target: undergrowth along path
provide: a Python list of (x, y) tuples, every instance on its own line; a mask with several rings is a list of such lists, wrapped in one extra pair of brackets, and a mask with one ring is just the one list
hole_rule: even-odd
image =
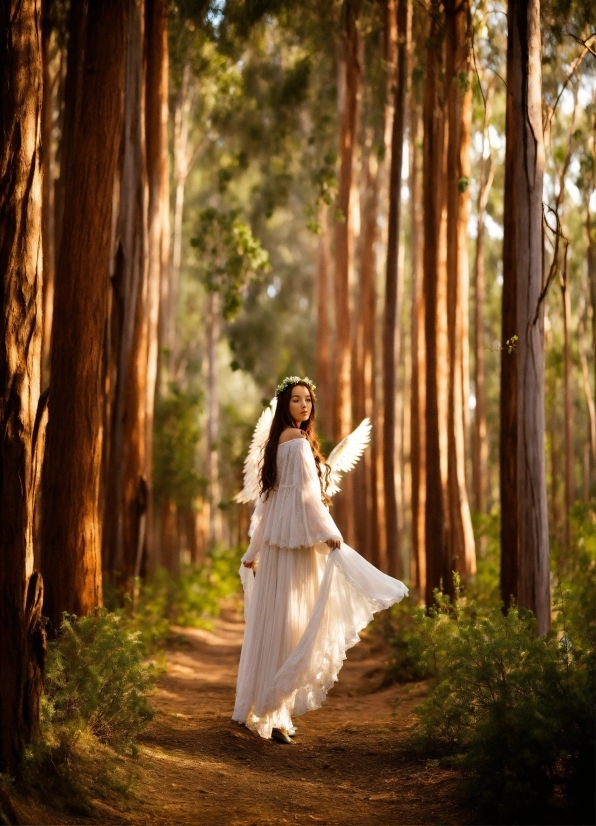
[(135, 794), (140, 809), (129, 815), (131, 823), (220, 825), (225, 824), (343, 824), (456, 824), (469, 822), (470, 815), (459, 807), (455, 773), (409, 758), (403, 751), (404, 732), (411, 721), (411, 713), (425, 686), (392, 686), (381, 689), (388, 649), (379, 633), (365, 634), (362, 642), (351, 650), (336, 685), (322, 708), (295, 719), (299, 732), (292, 746), (282, 746), (263, 739), (230, 721), (243, 628), (241, 620), (231, 611), (223, 614), (212, 631), (177, 629), (187, 645), (168, 652), (168, 669), (159, 684), (155, 702), (158, 713), (142, 741), (143, 795)]
[(169, 826), (184, 824), (195, 826), (266, 826), (274, 824), (327, 824), (331, 826), (463, 825), (474, 822), (472, 813), (463, 809), (457, 787), (459, 774), (405, 752), (404, 743), (414, 707), (425, 692), (424, 684), (382, 686), (389, 649), (379, 631), (364, 632), (362, 642), (349, 651), (337, 682), (322, 708), (295, 719), (299, 732), (291, 747), (264, 740), (231, 721), (238, 664), (244, 626), (235, 610), (224, 610), (212, 630), (175, 628), (179, 642), (167, 650), (167, 670), (159, 681), (153, 701), (157, 714), (140, 741), (140, 756), (125, 761), (135, 765), (136, 780), (127, 793), (95, 799), (85, 817), (55, 817), (46, 809), (44, 819), (26, 822), (119, 824)]

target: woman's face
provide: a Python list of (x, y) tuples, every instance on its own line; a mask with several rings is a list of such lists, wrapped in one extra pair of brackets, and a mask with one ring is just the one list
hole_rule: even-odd
[(298, 428), (302, 422), (308, 421), (312, 410), (312, 399), (310, 391), (306, 386), (298, 385), (292, 388), (289, 406), (289, 413)]

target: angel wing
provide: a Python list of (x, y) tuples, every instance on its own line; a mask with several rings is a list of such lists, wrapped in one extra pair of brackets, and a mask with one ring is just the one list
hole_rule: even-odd
[(277, 403), (277, 398), (273, 398), (269, 405), (264, 409), (255, 427), (247, 456), (244, 463), (244, 489), (234, 497), (234, 501), (241, 503), (246, 503), (257, 500), (259, 496), (259, 470), (264, 448), (268, 437)]
[(334, 495), (340, 490), (339, 485), (341, 475), (354, 467), (362, 455), (370, 439), (370, 434), (372, 426), (369, 418), (365, 418), (355, 430), (338, 443), (329, 456), (327, 462), (331, 469), (326, 493), (330, 496)]

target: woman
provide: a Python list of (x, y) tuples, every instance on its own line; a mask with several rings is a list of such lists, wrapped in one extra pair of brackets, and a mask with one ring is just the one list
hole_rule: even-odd
[(276, 388), (277, 405), (265, 447), (260, 475), (260, 496), (250, 525), (251, 542), (242, 560), (246, 594), (252, 593), (246, 612), (246, 628), (240, 663), (233, 720), (279, 743), (290, 743), (293, 730), (292, 716), (320, 707), (339, 672), (348, 648), (359, 641), (358, 632), (368, 624), (374, 613), (402, 599), (408, 592), (404, 584), (381, 573), (345, 544), (326, 506), (330, 500), (325, 493), (330, 471), (321, 453), (315, 431), (315, 405), (314, 386), (308, 378), (288, 377)]

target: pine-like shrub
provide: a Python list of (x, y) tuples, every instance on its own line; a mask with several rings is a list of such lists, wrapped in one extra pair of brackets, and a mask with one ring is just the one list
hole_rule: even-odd
[(49, 644), (47, 660), (45, 693), (42, 699), (44, 735), (49, 742), (76, 738), (83, 730), (117, 751), (136, 752), (136, 738), (154, 714), (148, 700), (155, 678), (154, 667), (143, 662), (143, 650), (137, 635), (125, 629), (118, 615), (101, 609), (93, 616), (82, 618), (65, 615), (57, 639)]
[(422, 666), (432, 675), (429, 694), (417, 709), (418, 721), (410, 745), (461, 769), (475, 802), (498, 819), (522, 811), (535, 813), (558, 795), (577, 804), (593, 805), (595, 673), (594, 618), (584, 615), (581, 622), (577, 604), (585, 603), (585, 589), (593, 591), (593, 563), (587, 563), (583, 586), (559, 591), (555, 605), (557, 611), (554, 629), (544, 637), (538, 637), (532, 613), (513, 607), (505, 616), (499, 608), (480, 608), (462, 598), (452, 604), (447, 597), (437, 592), (437, 607), (417, 614), (417, 652), (422, 651)]
[(385, 684), (394, 682), (405, 683), (422, 680), (430, 676), (421, 641), (418, 631), (417, 609), (413, 610), (408, 601), (404, 600), (390, 608), (379, 621), (383, 622), (383, 634), (392, 649), (386, 667), (386, 673)]

